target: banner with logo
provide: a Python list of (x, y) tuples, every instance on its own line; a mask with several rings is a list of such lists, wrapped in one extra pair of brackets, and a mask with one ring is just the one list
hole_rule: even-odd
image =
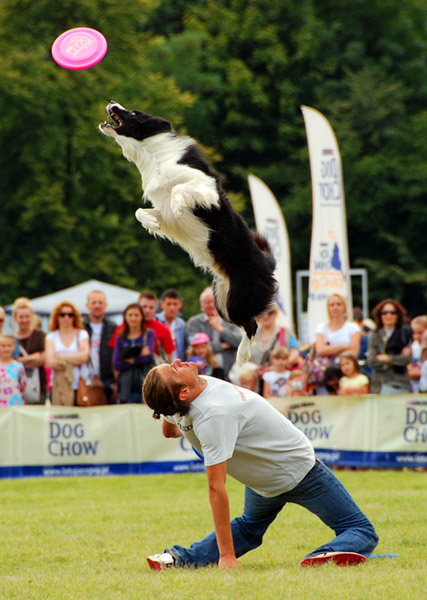
[(305, 105), (301, 107), (305, 124), (309, 151), (312, 186), (313, 218), (309, 269), (308, 314), (308, 326), (311, 343), (315, 340), (315, 331), (317, 326), (328, 319), (326, 304), (327, 299), (334, 291), (344, 296), (350, 312), (352, 307), (352, 300), (350, 276), (346, 214), (341, 158), (335, 134), (327, 119), (318, 111)]
[(305, 397), (290, 399), (272, 400), (271, 403), (288, 418), (306, 435), (313, 445), (317, 456), (329, 465), (373, 467), (427, 467), (427, 395), (398, 396), (349, 396), (345, 397), (333, 396)]
[(253, 175), (249, 175), (248, 180), (255, 218), (257, 231), (267, 239), (276, 262), (275, 276), (278, 282), (278, 289), (277, 302), (280, 308), (283, 325), (293, 330), (292, 295), (290, 249), (288, 233), (284, 217), (276, 198), (266, 184), (260, 179)]
[[(152, 412), (145, 406), (124, 405), (92, 408), (35, 406), (0, 408), (0, 477), (61, 476), (83, 475), (87, 476), (106, 475), (199, 472), (204, 470), (204, 464), (184, 438), (165, 439), (161, 431), (161, 421), (152, 420)], [(271, 404), (293, 422), (311, 441), (318, 457), (330, 465), (376, 467), (427, 467), (427, 394), (420, 395), (347, 397), (327, 396), (273, 399)]]
[(152, 411), (141, 405), (108, 406), (95, 408), (32, 406), (0, 408), (0, 477), (130, 474), (185, 472), (204, 470), (203, 461), (199, 459), (184, 438), (168, 440), (161, 434), (161, 421), (152, 420)]

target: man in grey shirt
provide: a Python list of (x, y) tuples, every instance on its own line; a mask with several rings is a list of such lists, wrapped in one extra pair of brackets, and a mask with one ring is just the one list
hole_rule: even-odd
[(213, 289), (209, 287), (204, 290), (200, 296), (200, 304), (203, 312), (190, 318), (187, 324), (187, 333), (190, 343), (193, 336), (200, 332), (206, 333), (210, 339), (210, 344), (220, 367), (224, 369), (225, 376), (228, 377), (228, 372), (235, 361), (237, 350), (242, 337), (242, 331), (235, 325), (225, 322), (218, 313), (215, 304)]
[[(240, 568), (238, 557), (261, 545), (264, 533), (287, 502), (297, 503), (314, 513), (335, 532), (335, 538), (311, 552), (301, 562), (302, 567), (332, 561), (338, 564), (349, 565), (364, 562), (379, 542), (374, 528), (336, 477), (321, 461), (316, 460), (311, 443), (302, 432), (258, 394), (215, 378), (199, 375), (195, 363), (185, 363), (178, 359), (172, 363), (158, 366), (149, 372), (143, 386), (144, 401), (153, 410), (156, 418), (163, 416), (163, 434), (167, 437), (178, 437), (182, 435), (203, 455), (209, 484), (209, 495), (215, 531), (189, 548), (176, 545), (163, 553), (149, 556), (147, 560), (152, 570), (161, 570), (168, 567), (197, 567), (216, 564), (223, 569)], [(245, 485), (245, 504), (243, 514), (230, 523), (229, 501), (225, 483), (228, 474)]]

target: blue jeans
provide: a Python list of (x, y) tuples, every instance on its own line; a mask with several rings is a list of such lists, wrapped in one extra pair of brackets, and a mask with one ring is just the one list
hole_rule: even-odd
[[(315, 465), (298, 485), (293, 490), (271, 498), (265, 498), (249, 488), (245, 487), (245, 504), (242, 516), (234, 519), (231, 524), (235, 553), (238, 557), (260, 546), (265, 532), (288, 501), (303, 506), (316, 515), (335, 532), (336, 537), (329, 542), (317, 548), (307, 556), (323, 552), (342, 551), (356, 552), (368, 556), (372, 553), (378, 542), (378, 537), (371, 523), (361, 511), (345, 488), (330, 470), (320, 461), (316, 461)], [(215, 531), (200, 541), (193, 543), (189, 549), (175, 544), (169, 551), (175, 556), (177, 566), (187, 566), (198, 567), (219, 563), (219, 554)]]

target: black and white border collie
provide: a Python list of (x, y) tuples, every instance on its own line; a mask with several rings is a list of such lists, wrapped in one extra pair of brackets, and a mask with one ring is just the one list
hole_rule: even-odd
[(251, 231), (243, 219), (234, 211), (221, 186), (218, 176), (210, 165), (193, 139), (174, 132), (169, 121), (136, 110), (131, 112), (114, 101), (107, 105), (107, 111), (113, 122), (100, 124), (101, 133), (114, 138), (121, 147), (125, 158), (136, 165), (141, 174), (144, 200), (149, 200), (154, 208), (138, 209), (135, 216), (142, 226), (155, 236), (169, 239), (172, 243), (181, 245), (189, 254), (195, 265), (211, 272), (213, 276), (213, 287), (218, 311), (224, 319), (241, 327), (245, 331), (237, 353), (237, 360), (240, 365), (250, 358), (250, 346), (257, 329), (256, 317), (268, 310), (274, 300), (277, 285), (273, 275), (275, 264), (266, 240)]

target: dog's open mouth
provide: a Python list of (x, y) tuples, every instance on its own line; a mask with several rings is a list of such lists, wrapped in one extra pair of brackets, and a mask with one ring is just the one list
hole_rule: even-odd
[(114, 122), (117, 125), (113, 126), (115, 128), (125, 125), (123, 120), (119, 115), (114, 112), (112, 108), (109, 108), (108, 111), (110, 117)]
[(114, 104), (107, 107), (107, 112), (112, 122), (106, 121), (99, 126), (103, 129), (112, 129), (116, 131), (124, 125), (124, 121), (122, 117), (114, 110), (120, 107)]

